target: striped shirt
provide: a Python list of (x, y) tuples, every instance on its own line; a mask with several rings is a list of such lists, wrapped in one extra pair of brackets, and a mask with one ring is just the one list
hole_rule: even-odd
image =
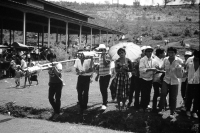
[(104, 66), (103, 59), (101, 56), (99, 59), (99, 76), (103, 76), (110, 75), (110, 63), (106, 66)]

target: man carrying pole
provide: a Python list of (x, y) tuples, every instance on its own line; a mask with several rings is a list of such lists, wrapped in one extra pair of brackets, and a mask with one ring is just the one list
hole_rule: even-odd
[[(48, 72), (49, 74), (49, 96), (48, 94), (49, 101), (51, 105), (53, 108), (54, 112), (52, 116), (52, 120), (54, 120), (55, 121), (58, 117), (60, 112), (61, 100), (60, 101), (61, 97), (62, 90), (63, 84), (63, 82), (61, 78), (62, 64), (60, 63), (56, 63), (58, 64), (52, 64), (52, 68), (50, 68)], [(52, 54), (49, 54), (47, 57), (47, 59), (51, 62), (52, 62), (56, 59), (56, 55)]]

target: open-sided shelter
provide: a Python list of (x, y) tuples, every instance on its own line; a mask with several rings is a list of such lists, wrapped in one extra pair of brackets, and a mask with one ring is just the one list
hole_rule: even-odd
[[(90, 42), (92, 46), (92, 35), (98, 34), (101, 36), (101, 34), (115, 34), (120, 35), (124, 33), (107, 28), (93, 24), (89, 23), (88, 20), (94, 18), (84, 14), (75, 11), (70, 9), (65, 8), (44, 0), (0, 0), (0, 26), (1, 30), (0, 37), (0, 44), (2, 44), (3, 33), (3, 29), (7, 29), (11, 31), (11, 30), (16, 31), (23, 31), (23, 44), (26, 44), (27, 39), (26, 32), (33, 32), (42, 34), (42, 44), (44, 44), (44, 33), (48, 33), (48, 47), (50, 44), (50, 34), (54, 33), (59, 34), (64, 34), (65, 38), (66, 46), (68, 43), (69, 34), (75, 34), (79, 35), (79, 42), (81, 43), (81, 34), (90, 35)], [(10, 36), (10, 45), (12, 42)], [(39, 41), (39, 35), (38, 38)], [(100, 41), (101, 43), (101, 37)], [(108, 38), (107, 41), (108, 43)]]

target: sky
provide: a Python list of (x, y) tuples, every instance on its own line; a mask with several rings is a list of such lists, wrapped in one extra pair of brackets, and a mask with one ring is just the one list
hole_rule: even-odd
[[(101, 4), (105, 3), (105, 1), (109, 2), (111, 5), (113, 1), (113, 3), (117, 3), (117, 1), (119, 1), (119, 4), (133, 5), (133, 3), (135, 0), (47, 0), (50, 1), (62, 1), (75, 2), (75, 1), (79, 3), (87, 3), (85, 2), (89, 3), (93, 3), (97, 4), (98, 3), (103, 3)], [(140, 1), (140, 4), (143, 5), (157, 5), (157, 4), (161, 5), (163, 4), (163, 0), (137, 0), (135, 1)], [(183, 3), (180, 1), (182, 0), (176, 0), (172, 3), (175, 4)], [(198, 4), (200, 0), (197, 0)]]

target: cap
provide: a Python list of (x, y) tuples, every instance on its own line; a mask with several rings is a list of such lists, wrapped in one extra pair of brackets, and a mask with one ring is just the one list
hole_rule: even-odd
[(145, 52), (146, 50), (150, 50), (153, 51), (153, 48), (150, 46), (146, 46)]
[(106, 48), (105, 44), (99, 44), (99, 47), (96, 48), (97, 50), (102, 49), (106, 49)]
[(191, 56), (192, 54), (192, 52), (191, 51), (187, 51), (186, 50), (185, 55)]
[(56, 67), (58, 70), (62, 70), (62, 64), (60, 63), (59, 62), (56, 66)]
[(141, 49), (141, 51), (146, 49), (147, 46), (142, 46)]

